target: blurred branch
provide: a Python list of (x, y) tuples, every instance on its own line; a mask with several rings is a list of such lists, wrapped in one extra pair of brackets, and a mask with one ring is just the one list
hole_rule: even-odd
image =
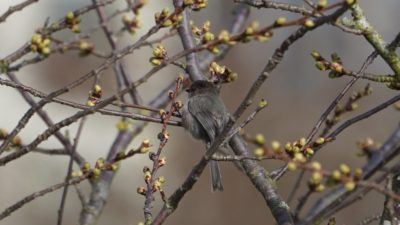
[(67, 156), (69, 155), (69, 151), (65, 149), (45, 149), (37, 148), (31, 151), (33, 152), (49, 155), (67, 155)]
[(284, 54), (292, 44), (305, 35), (309, 31), (313, 30), (322, 25), (330, 21), (334, 21), (345, 12), (347, 11), (348, 7), (347, 5), (343, 5), (343, 6), (330, 15), (319, 18), (315, 20), (315, 25), (312, 27), (302, 27), (300, 28), (286, 39), (281, 45), (278, 49), (276, 49), (274, 53), (261, 73), (253, 84), (245, 98), (242, 102), (241, 106), (238, 108), (234, 114), (234, 118), (238, 118), (247, 108), (251, 104), (253, 100), (252, 100), (255, 95), (269, 75), (276, 67), (282, 60)]
[(77, 178), (72, 179), (66, 182), (59, 183), (52, 186), (44, 189), (40, 191), (33, 193), (32, 194), (27, 196), (21, 200), (11, 206), (7, 208), (2, 212), (0, 214), (0, 221), (6, 217), (26, 204), (38, 198), (47, 194), (55, 191), (65, 186), (70, 185), (77, 184), (81, 182), (87, 178), (90, 174), (89, 173), (85, 175)]
[(10, 6), (8, 10), (0, 16), (0, 23), (5, 22), (8, 17), (12, 14), (23, 9), (31, 4), (38, 2), (40, 0), (27, 0), (23, 2), (13, 6)]
[[(335, 108), (339, 103), (344, 96), (350, 89), (361, 77), (360, 75), (364, 73), (364, 72), (377, 56), (376, 52), (373, 52), (367, 59), (363, 64), (359, 71), (357, 72), (357, 76), (353, 77), (346, 85), (342, 91), (338, 94), (328, 107), (321, 115), (319, 119), (314, 126), (307, 137), (305, 146), (309, 145), (317, 133), (319, 129), (327, 119), (329, 115)], [(291, 202), (297, 191), (304, 174), (303, 170), (296, 179), (295, 183), (290, 193), (288, 198), (288, 202)], [(275, 179), (279, 179), (287, 170), (287, 163), (279, 172)]]
[[(193, 49), (195, 46), (193, 35), (192, 31), (189, 26), (189, 19), (188, 10), (185, 10), (182, 14), (182, 21), (180, 24), (177, 29), (184, 49), (186, 50), (189, 49)], [(186, 70), (190, 77), (192, 81), (200, 80), (204, 80), (204, 76), (199, 68), (199, 66), (197, 56), (195, 52), (186, 55), (186, 61), (187, 63)], [(174, 0), (173, 2), (175, 7), (181, 7), (183, 2), (182, 0)]]
[[(95, 111), (103, 115), (108, 115), (126, 118), (129, 118), (135, 120), (139, 120), (158, 123), (162, 123), (162, 119), (131, 112), (124, 112), (108, 109), (100, 109)], [(41, 92), (30, 87), (24, 85), (20, 83), (16, 83), (6, 80), (0, 78), (0, 85), (4, 85), (12, 87), (22, 91), (26, 94), (26, 91), (36, 97), (43, 98), (47, 97), (48, 95)], [(90, 109), (89, 106), (73, 102), (58, 98), (55, 98), (51, 101), (53, 102), (72, 107), (73, 108), (85, 110)], [(154, 111), (158, 112), (160, 109), (152, 109), (154, 108), (138, 105), (130, 105), (122, 104), (123, 106), (141, 109), (144, 109), (150, 111)], [(171, 125), (180, 126), (180, 122), (176, 121), (168, 121), (168, 124)], [(120, 105), (116, 103), (112, 105)]]
[[(127, 69), (124, 63), (124, 59), (120, 59), (122, 60), (116, 61), (113, 65), (113, 69), (116, 76), (117, 84), (120, 92), (124, 87), (130, 86), (128, 85), (132, 82), (131, 77), (128, 73)], [(96, 8), (97, 16), (98, 14), (100, 24), (103, 24), (102, 28), (105, 35), (109, 44), (111, 47), (113, 53), (117, 51), (117, 45), (116, 38), (112, 31), (111, 31), (107, 25), (107, 18), (106, 18), (104, 6), (99, 6)], [(129, 93), (132, 99), (133, 103), (138, 104), (142, 103), (141, 102), (140, 97), (135, 87)], [(95, 5), (99, 5), (99, 0), (92, 0), (94, 6)], [(123, 97), (121, 100), (124, 101)], [(121, 109), (123, 110), (123, 106)]]
[[(340, 100), (343, 96), (356, 81), (364, 76), (364, 72), (373, 61), (378, 55), (378, 53), (375, 49), (375, 51), (371, 53), (363, 64), (359, 71), (354, 75), (352, 80), (348, 83), (342, 92), (335, 99), (330, 105), (324, 112), (308, 136), (306, 147), (310, 143), (312, 139), (316, 134), (318, 130), (322, 125), (322, 123), (326, 120), (330, 113), (336, 106)], [(387, 102), (382, 104), (360, 116), (356, 117), (351, 120), (347, 121), (338, 128), (331, 134), (327, 136), (333, 138), (339, 133), (350, 125), (360, 120), (364, 119), (385, 108), (388, 106), (387, 104), (393, 101), (396, 97), (395, 97)], [(297, 190), (304, 175), (304, 171), (303, 170), (296, 179), (295, 183), (290, 193), (288, 199), (288, 203), (292, 200)], [(399, 32), (395, 39), (388, 45), (389, 49), (395, 49), (400, 41), (400, 34)], [(287, 169), (287, 165), (279, 171), (277, 176), (281, 176)]]
[[(55, 136), (65, 148), (72, 157), (78, 164), (78, 165), (82, 166), (85, 160), (80, 154), (74, 151), (72, 146), (69, 140), (60, 132), (55, 132)], [(54, 123), (45, 111), (41, 109), (40, 108), (37, 112), (38, 114), (42, 119), (48, 127), (52, 126), (55, 124)], [(26, 93), (23, 89), (17, 89), (22, 96), (25, 100), (31, 107), (35, 107), (36, 103), (33, 98)], [(11, 81), (15, 82), (16, 85), (21, 85), (21, 84), (17, 78), (14, 73), (9, 73), (7, 74)], [(1, 152), (0, 150), (0, 154), (1, 156)], [(0, 83), (1, 85), (1, 80)]]
[[(10, 142), (26, 125), (30, 119), (38, 109), (40, 109), (45, 105), (50, 102), (56, 97), (69, 91), (74, 88), (78, 86), (90, 78), (99, 75), (111, 65), (125, 56), (132, 53), (135, 49), (139, 48), (146, 39), (155, 33), (163, 27), (162, 21), (154, 26), (134, 44), (127, 47), (118, 52), (108, 59), (95, 69), (73, 82), (56, 91), (53, 92), (37, 103), (35, 107), (31, 107), (18, 122), (18, 124), (13, 130), (7, 137), (0, 146), (0, 154), (8, 146)], [(135, 88), (145, 82), (153, 75), (158, 71), (177, 59), (191, 53), (191, 51), (187, 50), (177, 54), (164, 62), (160, 65), (154, 68), (147, 73), (141, 78), (133, 84), (130, 84), (129, 87), (120, 92), (121, 94), (116, 95), (113, 97), (121, 97), (127, 91), (131, 91), (132, 88)], [(171, 14), (163, 20), (167, 20), (175, 15), (180, 13), (184, 9), (178, 8), (175, 12)], [(199, 49), (195, 49), (194, 51)], [(2, 161), (0, 158), (0, 162)]]
[(400, 101), (400, 95), (398, 95), (386, 101), (371, 109), (366, 112), (352, 118), (348, 120), (343, 123), (331, 133), (326, 137), (335, 139), (341, 132), (350, 126), (373, 115), (386, 108), (392, 105), (398, 101)]
[[(263, 8), (268, 8), (277, 9), (294, 13), (300, 14), (311, 17), (318, 18), (325, 15), (322, 12), (322, 11), (330, 9), (330, 5), (323, 8), (317, 9), (319, 8), (310, 9), (306, 8), (306, 7), (290, 3), (286, 3), (274, 1), (264, 0), (235, 0), (235, 2), (245, 4), (254, 7), (258, 9)], [(338, 20), (334, 20), (327, 23), (337, 27), (343, 31), (357, 35), (361, 35), (362, 31), (345, 25)]]
[[(363, 176), (362, 180), (366, 180), (370, 177), (392, 159), (397, 155), (400, 154), (400, 127), (397, 127), (395, 131), (392, 134), (379, 149), (371, 158), (363, 168)], [(333, 210), (340, 207), (340, 205), (344, 203), (343, 201), (350, 195), (354, 193), (348, 191), (343, 187), (336, 189), (325, 195), (317, 201), (315, 205), (311, 208), (303, 221), (299, 222), (299, 224), (309, 224), (314, 222), (314, 221), (323, 219)]]
[(381, 214), (377, 214), (370, 216), (362, 220), (358, 225), (367, 225), (375, 221), (379, 220), (381, 216), (379, 215)]
[(218, 149), (222, 143), (227, 137), (234, 124), (234, 120), (230, 120), (226, 125), (221, 133), (219, 134), (198, 163), (193, 167), (190, 173), (183, 183), (179, 188), (175, 190), (173, 194), (166, 200), (163, 207), (158, 214), (154, 219), (154, 221), (150, 224), (155, 225), (162, 224), (167, 218), (170, 215), (174, 212), (181, 200), (184, 196), (194, 185), (198, 180), (204, 169), (207, 165), (212, 156)]
[(388, 47), (387, 43), (383, 39), (382, 37), (373, 27), (367, 20), (363, 13), (361, 7), (356, 3), (351, 6), (352, 14), (356, 28), (363, 31), (363, 35), (372, 46), (375, 50), (385, 61), (391, 68), (394, 72), (397, 80), (400, 81), (400, 60), (398, 56), (395, 51), (391, 51)]
[[(240, 4), (236, 5), (232, 12), (231, 20), (229, 23), (229, 33), (234, 34), (238, 34), (243, 28), (250, 14), (250, 7), (246, 5)], [(212, 54), (214, 53), (207, 52), (199, 57), (200, 59), (200, 67), (204, 68), (208, 68), (209, 64), (214, 61), (218, 61), (223, 59), (227, 54), (231, 48), (232, 47), (226, 44), (222, 44), (220, 45), (219, 46), (220, 52), (217, 54)]]
[[(4, 166), (9, 162), (18, 158), (28, 153), (34, 149), (42, 142), (51, 136), (56, 132), (63, 127), (67, 126), (75, 122), (79, 119), (87, 115), (95, 113), (97, 110), (102, 108), (108, 105), (130, 91), (133, 88), (137, 86), (145, 81), (143, 77), (136, 82), (132, 83), (129, 87), (106, 99), (105, 99), (94, 106), (79, 112), (75, 113), (74, 115), (67, 118), (59, 122), (48, 128), (36, 138), (30, 144), (26, 146), (21, 148), (20, 151), (12, 153), (0, 159), (0, 166)], [(38, 103), (35, 108), (34, 107), (27, 111), (31, 113), (28, 119), (32, 116), (35, 111), (42, 101), (41, 107), (44, 103), (50, 102), (59, 93), (63, 91), (69, 91), (68, 87), (74, 84), (79, 81), (79, 80), (67, 86), (58, 91), (52, 93)], [(168, 64), (164, 64), (154, 68), (145, 74), (144, 78), (148, 78), (156, 72)], [(14, 133), (12, 133), (7, 136), (7, 138), (3, 141), (2, 146), (7, 146), (6, 141), (10, 142), (13, 139), (9, 137)], [(19, 123), (25, 125), (25, 122), (21, 120)], [(170, 60), (176, 60), (174, 57)], [(15, 132), (14, 136), (15, 134), (19, 132)]]
[[(155, 183), (158, 178), (156, 178), (156, 174), (160, 167), (164, 165), (160, 160), (161, 153), (169, 139), (169, 135), (167, 129), (167, 123), (164, 123), (162, 127), (161, 131), (158, 136), (160, 143), (157, 151), (151, 158), (153, 165), (151, 171), (151, 177), (147, 180), (145, 179), (147, 185), (147, 189), (145, 192), (145, 202), (143, 210), (144, 210), (145, 222), (146, 224), (150, 224), (153, 219), (152, 208), (152, 204), (154, 197), (153, 193), (159, 191), (163, 201), (165, 202), (165, 194), (161, 186), (161, 181), (160, 181), (160, 186), (155, 185)], [(184, 79), (183, 76), (177, 78), (176, 82), (176, 86), (170, 97), (172, 102), (174, 103), (181, 89), (182, 83)], [(172, 117), (173, 113), (179, 110), (175, 104), (171, 104), (170, 108), (166, 114), (162, 115), (164, 121), (166, 122)]]
[[(276, 192), (274, 185), (271, 183), (271, 179), (265, 169), (252, 160), (243, 160), (241, 163), (250, 179), (263, 196), (271, 210), (278, 224), (292, 224), (293, 222), (287, 205)], [(280, 48), (277, 49), (265, 68), (261, 74), (250, 89), (249, 92), (235, 113), (234, 118), (239, 118), (245, 110), (251, 103), (254, 96), (266, 79), (269, 73), (272, 72), (283, 58), (283, 55), (292, 43), (304, 36), (307, 31), (312, 30), (328, 21), (334, 20), (344, 13), (347, 9), (347, 6), (344, 6), (329, 16), (321, 18), (317, 20), (314, 27), (310, 28), (302, 27), (283, 42)], [(174, 193), (169, 199), (153, 222), (153, 224), (161, 224), (176, 208), (179, 202), (186, 192), (190, 190), (201, 174), (209, 159), (215, 152), (213, 147), (217, 146), (218, 147), (226, 137), (233, 126), (235, 122), (230, 120), (220, 135), (214, 142), (207, 152), (193, 169), (182, 185)], [(247, 156), (249, 153), (242, 139), (239, 135), (235, 135), (230, 142), (230, 144), (236, 155)], [(222, 138), (221, 142), (218, 141)]]
[[(2, 62), (8, 65), (15, 61), (19, 59), (28, 53), (31, 52), (31, 45), (30, 41), (28, 41), (16, 51), (10, 54), (4, 58), (0, 60), (0, 62)], [(45, 33), (47, 34), (51, 34), (58, 31), (65, 29), (67, 26), (65, 17), (63, 17), (52, 24), (57, 24), (58, 26), (40, 28), (37, 30), (42, 30), (42, 32), (45, 28)], [(79, 9), (74, 11), (74, 15), (78, 16), (86, 13), (97, 8), (99, 6), (107, 5), (112, 3), (117, 0), (106, 0), (108, 1), (103, 1), (97, 5), (90, 4)]]
[[(105, 206), (111, 184), (114, 177), (115, 173), (108, 171), (103, 171), (101, 178), (101, 182), (93, 183), (92, 186), (92, 191), (90, 200), (81, 213), (80, 224), (92, 224), (100, 218), (101, 213)], [(138, 135), (148, 123), (139, 123), (130, 131), (120, 131), (117, 136), (106, 159), (112, 159), (119, 152), (124, 151), (124, 150), (136, 135)], [(167, 104), (170, 100), (170, 99), (166, 93), (175, 86), (175, 82), (172, 82), (164, 89), (150, 102), (149, 106), (153, 108), (160, 108)], [(232, 33), (241, 28), (246, 18), (242, 13), (237, 13), (233, 19), (234, 22), (231, 25)], [(210, 61), (217, 60), (216, 56), (212, 54), (208, 54), (208, 57), (204, 61)], [(203, 60), (200, 63), (200, 68), (202, 71), (207, 69), (209, 63), (203, 63)], [(226, 47), (220, 52), (227, 52), (231, 47)], [(199, 50), (199, 48), (188, 49), (187, 52)], [(219, 57), (218, 60), (222, 59), (224, 57)], [(247, 12), (245, 10), (239, 12)]]
[[(58, 212), (57, 225), (61, 225), (62, 223), (63, 214), (67, 196), (68, 190), (69, 185), (66, 185), (63, 190), (62, 196), (59, 209)], [(77, 152), (77, 148), (79, 140), (81, 136), (84, 124), (85, 124), (86, 119), (87, 118), (83, 117), (79, 124), (77, 133), (74, 139), (74, 143), (72, 148), (72, 152), (74, 153)], [(71, 175), (73, 167), (73, 157), (71, 156), (68, 164), (67, 173), (66, 175), (65, 182), (67, 182), (71, 179)]]

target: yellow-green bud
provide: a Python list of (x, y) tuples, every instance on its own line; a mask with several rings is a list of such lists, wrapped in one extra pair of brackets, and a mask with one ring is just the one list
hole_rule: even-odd
[(291, 143), (289, 142), (287, 142), (284, 147), (286, 151), (291, 152), (293, 151), (293, 147)]
[(22, 145), (22, 141), (20, 137), (19, 136), (15, 136), (11, 141), (12, 144), (16, 146), (21, 146)]
[(166, 157), (161, 157), (163, 158), (159, 159), (159, 163), (158, 161), (160, 167), (161, 166), (162, 166), (166, 164)]
[(161, 11), (161, 16), (165, 17), (169, 15), (169, 9), (170, 8), (166, 7), (162, 9), (164, 10)]
[(291, 171), (295, 171), (297, 168), (297, 164), (294, 162), (289, 162), (288, 165), (288, 170)]
[(249, 36), (253, 34), (254, 33), (254, 29), (251, 27), (247, 27), (245, 30), (245, 35)]
[(302, 163), (305, 163), (306, 161), (306, 159), (302, 153), (296, 153), (294, 156), (294, 161)]
[(7, 137), (8, 135), (8, 133), (5, 129), (1, 128), (0, 129), (0, 139), (3, 139)]
[(346, 175), (350, 174), (350, 170), (349, 166), (343, 163), (341, 165), (340, 163), (339, 169), (341, 172), (342, 173)]
[(90, 170), (91, 166), (89, 162), (85, 162), (83, 166), (82, 165), (82, 170), (86, 171)]
[(356, 168), (354, 172), (354, 178), (357, 179), (361, 179), (363, 174), (363, 172), (361, 168)]
[(308, 19), (304, 22), (304, 26), (308, 28), (311, 28), (315, 26), (315, 24), (313, 20), (309, 19)]
[(74, 177), (79, 177), (83, 176), (83, 172), (80, 170), (78, 171), (74, 171), (71, 173), (71, 177), (76, 178)]
[(313, 154), (314, 156), (314, 150), (312, 148), (308, 147), (304, 150), (305, 155), (308, 157), (312, 156)]
[(76, 24), (74, 25), (70, 28), (73, 33), (80, 33), (81, 31), (79, 25)]
[(233, 82), (237, 80), (238, 78), (238, 74), (236, 73), (230, 73), (227, 79), (228, 82)]
[(271, 147), (273, 151), (278, 153), (279, 151), (280, 153), (280, 142), (279, 142), (275, 140), (271, 142)]
[(180, 101), (176, 101), (175, 104), (174, 104), (177, 109), (181, 109), (183, 106), (183, 102), (179, 100)]
[(146, 182), (150, 181), (151, 177), (151, 172), (149, 171), (145, 171), (143, 175), (143, 177)]
[(319, 0), (318, 5), (319, 8), (323, 9), (324, 8), (328, 5), (328, 1), (326, 0)]
[(162, 61), (158, 59), (154, 58), (152, 58), (151, 57), (150, 62), (153, 66), (157, 66), (161, 65)]
[(79, 44), (79, 49), (82, 50), (87, 50), (89, 48), (89, 44), (85, 41), (81, 41)]
[(75, 17), (74, 12), (70, 11), (66, 14), (66, 18), (68, 21), (72, 21)]
[(264, 154), (265, 152), (263, 148), (256, 148), (253, 152), (255, 156), (260, 157), (264, 156)]
[(118, 170), (119, 168), (118, 164), (115, 164), (115, 163), (111, 165), (111, 170), (114, 172)]
[(163, 116), (167, 113), (166, 112), (164, 109), (160, 109), (159, 111), (159, 115), (162, 116)]
[(212, 46), (211, 49), (209, 47), (209, 51), (210, 51), (214, 54), (216, 55), (220, 53), (220, 50), (218, 46)]
[(331, 178), (336, 181), (342, 180), (341, 179), (341, 172), (338, 170), (334, 170), (331, 175)]
[(265, 143), (265, 138), (263, 134), (258, 134), (255, 136), (255, 140), (256, 144), (260, 145), (264, 145)]
[(98, 168), (94, 168), (93, 170), (93, 174), (94, 178), (96, 178), (100, 176), (101, 172), (102, 171)]
[(184, 6), (190, 6), (194, 4), (194, 0), (184, 0), (183, 3)]
[(164, 26), (162, 27), (168, 27), (173, 25), (173, 22), (170, 20), (168, 19), (164, 21), (162, 25)]
[(44, 46), (49, 46), (49, 45), (51, 42), (52, 41), (48, 38), (47, 38), (43, 40), (42, 43)]
[(125, 121), (121, 119), (121, 120), (118, 121), (116, 125), (117, 129), (120, 131), (122, 131), (128, 129), (128, 123)]
[(319, 184), (322, 180), (323, 177), (321, 173), (319, 172), (313, 172), (311, 176), (311, 182), (314, 184)]
[(161, 182), (157, 180), (155, 180), (153, 184), (153, 191), (155, 189), (156, 190), (160, 190), (161, 188)]
[(102, 89), (100, 85), (96, 84), (93, 89), (94, 93), (98, 94), (102, 92)]
[(226, 30), (222, 30), (219, 35), (218, 38), (220, 40), (224, 43), (228, 43), (230, 40), (230, 35), (228, 31)]
[(300, 153), (300, 148), (297, 146), (293, 146), (292, 151), (295, 153)]
[(40, 44), (42, 41), (42, 35), (37, 33), (33, 35), (31, 39), (31, 43), (36, 44)]
[(358, 104), (354, 102), (353, 101), (350, 105), (350, 106), (349, 110), (352, 111), (356, 110), (358, 108)]
[(325, 71), (327, 69), (324, 62), (320, 61), (317, 61), (315, 64), (315, 66), (318, 70), (323, 71)]
[(159, 182), (161, 183), (165, 183), (165, 177), (161, 176), (159, 177), (158, 178)]
[(211, 24), (212, 23), (208, 20), (206, 21), (205, 21), (202, 28), (203, 32), (208, 32), (210, 28)]
[(41, 49), (41, 53), (45, 56), (46, 56), (50, 55), (51, 51), (51, 49), (47, 47)]
[(321, 56), (319, 52), (315, 50), (314, 49), (311, 53), (311, 55), (315, 60), (316, 58), (316, 60), (320, 58)]
[(263, 108), (267, 106), (268, 104), (268, 103), (265, 99), (261, 99), (258, 103), (258, 107), (261, 108)]
[(151, 146), (150, 139), (146, 139), (142, 141), (142, 146), (145, 147), (150, 147)]
[(344, 185), (345, 189), (348, 191), (353, 191), (355, 189), (356, 185), (357, 184), (353, 181), (347, 181)]
[(144, 154), (148, 152), (149, 152), (150, 148), (148, 147), (142, 147), (144, 146), (140, 147), (139, 152), (140, 150), (140, 153)]
[(320, 163), (316, 161), (313, 161), (311, 164), (311, 168), (314, 170), (318, 171), (321, 170), (322, 167)]
[(208, 42), (214, 40), (214, 34), (213, 34), (210, 32), (206, 32), (203, 37), (203, 41), (206, 42)]
[(340, 64), (336, 62), (333, 62), (331, 65), (331, 69), (337, 73), (342, 73), (343, 71), (343, 66)]
[(315, 144), (320, 145), (324, 144), (325, 143), (325, 139), (326, 138), (320, 137), (316, 139)]
[(299, 139), (299, 142), (298, 142), (301, 147), (305, 146), (306, 142), (306, 138), (303, 137)]
[(325, 190), (325, 186), (322, 184), (318, 184), (316, 188), (315, 186), (315, 191), (317, 192), (321, 192)]
[(287, 20), (285, 17), (279, 17), (275, 22), (275, 23), (277, 26), (281, 26), (285, 24)]
[(144, 194), (146, 191), (147, 190), (143, 187), (138, 187), (137, 189), (137, 193), (140, 194)]

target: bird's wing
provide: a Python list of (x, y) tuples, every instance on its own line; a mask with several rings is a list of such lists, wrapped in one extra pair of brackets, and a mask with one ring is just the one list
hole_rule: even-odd
[[(227, 115), (225, 115), (227, 112), (224, 105), (219, 96), (215, 97), (208, 95), (200, 95), (192, 97), (188, 104), (188, 111), (192, 114), (205, 130), (209, 138), (210, 142), (213, 142), (215, 138), (222, 130), (226, 122)], [(196, 104), (192, 104), (195, 100)], [(213, 107), (213, 109), (210, 108)]]

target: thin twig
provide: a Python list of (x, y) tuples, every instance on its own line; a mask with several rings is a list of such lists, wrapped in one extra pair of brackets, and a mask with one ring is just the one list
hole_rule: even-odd
[(0, 23), (4, 22), (9, 16), (17, 11), (19, 11), (30, 5), (39, 1), (40, 0), (27, 0), (23, 2), (13, 6), (10, 6), (9, 9), (0, 16)]
[[(354, 203), (354, 198), (349, 204), (349, 197), (355, 192), (349, 192), (343, 187), (334, 190), (320, 198), (315, 205), (311, 208), (306, 217), (300, 224), (308, 224), (318, 219), (322, 219), (339, 210), (350, 204)], [(362, 180), (366, 180), (368, 179), (393, 158), (400, 153), (400, 127), (397, 127), (395, 131), (392, 134), (366, 164), (363, 168), (363, 173)], [(395, 168), (399, 168), (400, 164), (395, 166)]]
[[(68, 185), (64, 187), (61, 199), (60, 206), (58, 212), (57, 225), (61, 225), (62, 223), (63, 214), (67, 196), (68, 190), (69, 185)], [(84, 122), (85, 124), (85, 116), (80, 122), (76, 136), (73, 143), (72, 152), (74, 152), (74, 154), (77, 150), (77, 146), (82, 133)], [(67, 173), (65, 180), (65, 182), (67, 182), (71, 179), (71, 175), (73, 167), (73, 158), (71, 157), (68, 164)]]
[(67, 182), (64, 182), (56, 184), (52, 186), (31, 194), (27, 196), (11, 206), (6, 208), (1, 214), (0, 212), (0, 221), (6, 217), (26, 204), (44, 195), (55, 191), (65, 186), (70, 185), (77, 184), (81, 182), (87, 178), (90, 174), (85, 175), (77, 178), (71, 179)]
[[(138, 113), (128, 112), (124, 112), (108, 109), (100, 109), (95, 111), (103, 115), (108, 115), (120, 117), (127, 118), (134, 120), (139, 120), (158, 123), (162, 123), (161, 119), (150, 116), (143, 115)], [(41, 92), (32, 88), (19, 83), (16, 83), (6, 80), (0, 78), (0, 85), (4, 85), (18, 89), (24, 92), (27, 92), (31, 94), (36, 97), (45, 98), (49, 95)], [(77, 103), (59, 98), (55, 98), (51, 101), (53, 102), (72, 107), (73, 108), (84, 110), (90, 109), (89, 106)], [(131, 106), (135, 108), (151, 109), (151, 107), (136, 105), (131, 105), (123, 105), (128, 107)], [(180, 126), (180, 122), (174, 121), (168, 121), (168, 125)], [(114, 103), (117, 105), (120, 103)]]
[[(315, 9), (315, 8), (313, 3), (311, 1), (307, 1), (305, 2), (314, 8), (313, 10), (306, 8), (306, 7), (290, 3), (286, 3), (274, 1), (264, 0), (235, 0), (235, 2), (245, 4), (259, 9), (262, 8), (268, 8), (277, 9), (289, 12), (305, 15), (309, 17), (319, 18), (320, 17), (325, 15), (322, 13), (322, 9), (320, 10)], [(341, 21), (335, 20), (328, 23), (330, 24), (337, 27), (343, 31), (349, 33), (357, 35), (361, 35), (362, 31), (345, 25), (340, 22)]]
[[(85, 161), (83, 157), (77, 153), (72, 151), (72, 146), (68, 139), (60, 132), (55, 132), (55, 136), (65, 148), (74, 159), (79, 165), (83, 165), (84, 160)], [(38, 114), (48, 127), (52, 126), (55, 124), (44, 110), (39, 109), (37, 112)], [(32, 107), (33, 107), (37, 104), (36, 103), (33, 98), (21, 89), (18, 89), (18, 90), (28, 104)], [(22, 85), (15, 75), (15, 74), (11, 73), (7, 73), (8, 77), (17, 85)], [(1, 152), (0, 150), (0, 154), (1, 156)]]
[[(0, 60), (1, 61), (5, 62), (6, 64), (10, 64), (14, 62), (22, 57), (28, 53), (31, 52), (31, 46), (30, 41), (28, 41), (17, 50)], [(93, 10), (100, 5), (106, 5), (111, 4), (117, 0), (105, 0), (107, 1), (102, 1), (99, 5), (95, 5), (91, 4), (83, 7), (74, 11), (74, 15), (79, 16), (84, 14), (92, 10)], [(54, 24), (58, 24), (58, 26), (56, 27), (48, 27), (37, 29), (41, 30), (45, 29), (45, 34), (49, 34), (65, 29), (67, 26), (65, 17), (63, 17), (54, 22)]]
[[(355, 77), (350, 80), (339, 94), (335, 98), (327, 108), (322, 114), (319, 119), (314, 126), (307, 137), (305, 146), (308, 146), (309, 144), (317, 133), (319, 129), (326, 120), (334, 108), (338, 105), (340, 101), (355, 83), (359, 80), (361, 76), (376, 57), (378, 53), (374, 52), (368, 56), (366, 60), (363, 64), (358, 72), (358, 76)], [(297, 177), (292, 189), (290, 193), (288, 198), (288, 202), (291, 202), (297, 191), (301, 181), (304, 175), (304, 172), (301, 172), (299, 176)], [(274, 179), (279, 179), (287, 170), (287, 165), (285, 165)]]
[[(11, 141), (26, 125), (30, 119), (38, 109), (40, 109), (45, 105), (50, 102), (56, 97), (67, 92), (81, 84), (91, 77), (97, 76), (105, 70), (111, 65), (125, 56), (132, 53), (136, 49), (140, 47), (143, 42), (149, 37), (155, 33), (162, 28), (162, 23), (161, 23), (154, 26), (134, 44), (125, 48), (103, 63), (92, 71), (86, 74), (77, 80), (69, 84), (58, 90), (51, 93), (45, 98), (38, 102), (35, 107), (31, 107), (24, 115), (19, 121), (17, 125), (3, 142), (0, 146), (0, 154), (8, 146)], [(130, 91), (134, 88), (147, 81), (154, 73), (163, 68), (168, 64), (185, 55), (192, 52), (187, 50), (180, 53), (168, 60), (159, 66), (153, 68), (150, 72), (146, 74), (133, 85), (130, 85), (129, 88), (123, 89), (126, 91)], [(182, 9), (178, 8), (178, 9), (164, 20), (168, 19), (176, 14), (181, 13)]]

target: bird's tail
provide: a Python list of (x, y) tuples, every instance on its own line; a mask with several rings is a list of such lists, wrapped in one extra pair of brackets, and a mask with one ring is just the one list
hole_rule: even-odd
[(218, 162), (216, 161), (211, 160), (210, 163), (211, 174), (212, 182), (212, 190), (215, 191), (223, 191), (222, 178), (219, 167)]

